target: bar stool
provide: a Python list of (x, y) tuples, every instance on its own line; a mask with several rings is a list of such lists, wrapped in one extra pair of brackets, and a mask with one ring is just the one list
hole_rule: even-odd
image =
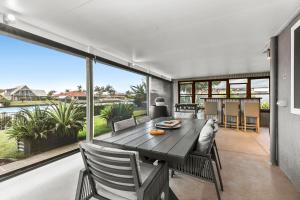
[(204, 106), (204, 111), (205, 119), (207, 119), (215, 117), (216, 120), (218, 117), (218, 102), (209, 102), (205, 101)]
[(228, 122), (228, 116), (231, 117), (235, 117), (236, 119), (236, 127), (238, 131), (239, 129), (239, 115), (240, 111), (239, 106), (240, 106), (239, 102), (225, 102), (224, 119), (224, 127), (226, 128), (228, 124), (232, 125), (232, 123), (230, 122)]
[[(257, 102), (245, 102), (244, 105), (244, 131), (247, 131), (247, 126), (250, 127), (254, 127), (256, 128), (256, 132), (259, 132), (260, 124), (260, 104)], [(249, 125), (247, 122), (247, 118), (253, 118), (257, 119), (254, 121), (256, 121), (255, 125), (249, 123)]]

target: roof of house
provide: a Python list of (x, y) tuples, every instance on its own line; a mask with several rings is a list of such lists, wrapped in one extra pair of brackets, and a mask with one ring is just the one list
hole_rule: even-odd
[(36, 96), (47, 96), (46, 92), (44, 91), (46, 90), (37, 90), (31, 89), (26, 85), (20, 85), (22, 86), (18, 86), (13, 88), (5, 89), (3, 93), (3, 96), (10, 96), (14, 94), (20, 90), (24, 89), (25, 87), (32, 91)]
[(86, 92), (78, 91), (71, 91), (69, 92), (64, 92), (57, 94), (52, 95), (55, 97), (63, 96), (70, 97), (86, 97)]
[(46, 90), (30, 90), (37, 96), (47, 96), (47, 95), (45, 91)]

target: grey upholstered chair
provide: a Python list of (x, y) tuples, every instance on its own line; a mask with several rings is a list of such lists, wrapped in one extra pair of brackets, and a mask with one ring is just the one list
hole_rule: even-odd
[(113, 121), (112, 123), (112, 127), (114, 132), (123, 130), (129, 128), (136, 126), (136, 122), (134, 118), (133, 117), (131, 118), (119, 121), (115, 121), (117, 122)]
[(145, 123), (151, 121), (151, 120), (150, 116), (143, 116), (139, 117), (135, 117), (135, 120), (137, 125)]
[(169, 195), (169, 176), (167, 164), (160, 163), (156, 166), (144, 163), (140, 163), (137, 158), (138, 157), (136, 152), (103, 147), (92, 144), (84, 143), (80, 145), (81, 153), (85, 167), (80, 173), (79, 178), (76, 195), (76, 200), (98, 199), (105, 200), (149, 200), (168, 199)]
[[(180, 163), (169, 163), (169, 167), (172, 171), (171, 172), (171, 177), (173, 177), (175, 171), (182, 173), (201, 179), (205, 181), (214, 183), (218, 199), (219, 200), (221, 199), (219, 189), (217, 178), (213, 161), (216, 162), (217, 158), (214, 150), (213, 150), (215, 134), (210, 124), (206, 124), (201, 131), (195, 150), (190, 153), (187, 158), (184, 164)], [(217, 163), (216, 164), (216, 169), (221, 189), (223, 192), (223, 185), (221, 175)]]
[[(217, 165), (218, 165), (221, 170), (222, 168), (221, 162), (218, 149), (217, 145), (216, 140), (214, 140), (213, 149), (211, 150), (215, 151), (216, 156), (216, 160), (215, 161)], [(208, 119), (206, 124), (210, 124), (213, 128), (213, 131), (216, 135), (219, 129), (219, 126), (217, 121), (212, 119)]]

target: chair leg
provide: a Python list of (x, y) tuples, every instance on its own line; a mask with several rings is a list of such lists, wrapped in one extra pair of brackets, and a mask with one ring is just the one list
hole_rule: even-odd
[(239, 117), (237, 115), (236, 120), (236, 125), (238, 131), (239, 129)]
[(257, 117), (257, 131), (259, 134), (260, 128), (260, 117)]
[(225, 114), (224, 117), (224, 127), (227, 128), (227, 118)]
[(220, 170), (216, 162), (216, 170), (217, 168), (218, 177), (220, 184), (221, 191), (224, 191), (223, 186), (222, 178), (221, 175)]
[(220, 168), (221, 170), (222, 168), (222, 167), (220, 159), (217, 145), (215, 141), (214, 140), (214, 144), (216, 151), (217, 158)]
[(248, 117), (244, 116), (244, 130), (246, 133), (247, 129), (247, 118)]
[(171, 177), (172, 179), (175, 174), (175, 171), (173, 170), (171, 170)]
[(213, 165), (212, 162), (211, 158), (209, 161), (209, 162), (212, 172), (214, 184), (215, 184), (216, 193), (217, 193), (218, 200), (221, 200), (220, 194), (217, 181), (216, 178)]

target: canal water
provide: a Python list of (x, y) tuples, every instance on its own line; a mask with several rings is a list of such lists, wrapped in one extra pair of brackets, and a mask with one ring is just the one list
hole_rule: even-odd
[[(9, 107), (1, 108), (0, 106), (0, 113), (16, 113), (22, 110), (23, 109), (27, 109), (32, 110), (36, 107), (34, 106), (28, 106), (24, 107)], [(46, 106), (40, 106), (40, 108), (43, 108), (41, 109), (48, 107)]]

